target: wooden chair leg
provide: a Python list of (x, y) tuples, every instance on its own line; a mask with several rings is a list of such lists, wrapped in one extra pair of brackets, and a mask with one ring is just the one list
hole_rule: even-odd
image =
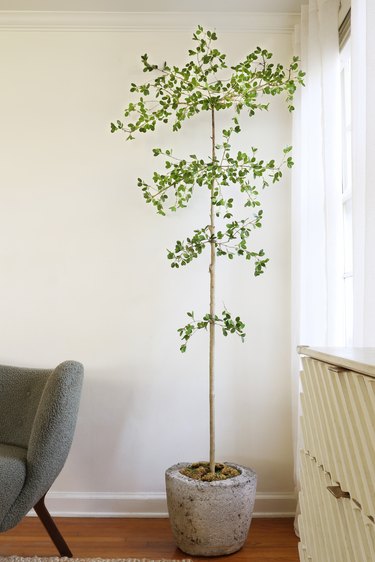
[(57, 527), (48, 510), (45, 505), (45, 496), (43, 496), (37, 503), (34, 507), (34, 509), (42, 523), (56, 547), (61, 557), (66, 557), (70, 558), (73, 556), (68, 546)]

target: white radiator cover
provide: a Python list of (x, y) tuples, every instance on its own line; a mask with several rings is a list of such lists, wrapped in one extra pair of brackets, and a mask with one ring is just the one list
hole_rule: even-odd
[(353, 348), (318, 348), (300, 347), (298, 351), (302, 357), (303, 370), (301, 374), (302, 392), (301, 396), (302, 412), (301, 421), (304, 449), (301, 453), (301, 480), (299, 529), (301, 539), (299, 550), (301, 562), (375, 562), (375, 349)]

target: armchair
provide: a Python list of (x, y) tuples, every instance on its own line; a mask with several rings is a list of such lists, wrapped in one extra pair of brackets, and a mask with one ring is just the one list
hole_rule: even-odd
[(34, 508), (58, 550), (61, 556), (73, 556), (57, 528), (44, 503), (44, 497), (60, 472), (65, 462), (72, 442), (77, 416), (83, 377), (83, 365), (74, 361), (64, 361), (53, 370), (20, 368), (0, 365), (0, 533), (17, 525), (30, 509)]

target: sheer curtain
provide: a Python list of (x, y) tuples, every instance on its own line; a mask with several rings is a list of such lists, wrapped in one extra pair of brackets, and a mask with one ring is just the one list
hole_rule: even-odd
[(337, 235), (341, 228), (341, 156), (340, 74), (338, 28), (339, 0), (310, 0), (308, 5), (302, 6), (301, 21), (295, 31), (295, 49), (301, 60), (301, 67), (306, 72), (305, 87), (300, 90), (296, 104), (293, 129), (293, 153), (296, 164), (293, 171), (292, 184), (292, 333), (294, 440), (296, 480), (298, 486), (298, 456), (301, 445), (298, 428), (299, 406), (299, 359), (296, 352), (297, 345), (321, 346), (342, 344), (344, 335), (343, 328), (344, 324), (341, 289), (342, 261), (341, 243)]
[(353, 181), (353, 272), (354, 294), (354, 344), (358, 346), (375, 347), (375, 168), (374, 164), (375, 148), (375, 37), (374, 31), (375, 23), (375, 0), (352, 0), (351, 14), (352, 76), (352, 115), (353, 129), (352, 133)]

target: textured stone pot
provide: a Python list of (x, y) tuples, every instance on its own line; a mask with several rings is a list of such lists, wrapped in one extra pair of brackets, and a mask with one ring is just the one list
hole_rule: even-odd
[(168, 509), (173, 533), (177, 546), (184, 552), (191, 555), (210, 556), (226, 555), (238, 551), (246, 541), (251, 521), (255, 498), (257, 477), (255, 472), (251, 469), (231, 463), (227, 463), (241, 471), (240, 475), (226, 480), (210, 482), (205, 482), (194, 480), (181, 474), (180, 469), (186, 467), (189, 463), (179, 463), (166, 470), (166, 485)]

